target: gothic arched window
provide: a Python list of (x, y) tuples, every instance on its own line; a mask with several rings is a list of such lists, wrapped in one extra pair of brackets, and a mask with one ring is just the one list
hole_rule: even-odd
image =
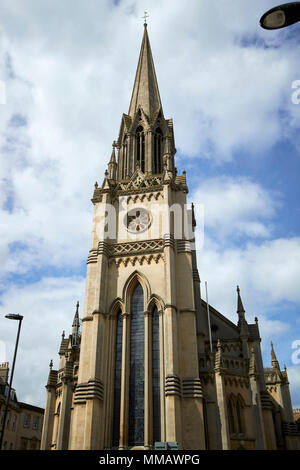
[(232, 394), (228, 400), (228, 411), (229, 429), (231, 434), (237, 434), (235, 433), (241, 434), (245, 432), (244, 425), (244, 414), (243, 416), (244, 401), (241, 395), (235, 396)]
[(163, 136), (162, 132), (160, 128), (157, 128), (155, 133), (154, 136), (154, 173), (161, 173), (162, 171), (162, 158)]
[(113, 420), (113, 426), (112, 447), (119, 447), (120, 425), (120, 412), (121, 390), (121, 376), (122, 354), (122, 334), (123, 328), (122, 315), (121, 310), (118, 313), (116, 320), (116, 331), (115, 354), (115, 361), (114, 384), (114, 397)]
[[(54, 432), (53, 430), (54, 443), (57, 449), (58, 443), (58, 435), (59, 425), (61, 406), (61, 402), (59, 402), (57, 407), (56, 410), (54, 422)], [(26, 419), (26, 416), (25, 417)]]
[(143, 128), (144, 127), (140, 126), (136, 129), (136, 160), (139, 164), (140, 168), (142, 172), (145, 172), (145, 137), (144, 133)]
[(131, 303), (130, 338), (130, 367), (129, 390), (129, 431), (128, 442), (129, 446), (142, 445), (144, 444), (144, 299), (143, 290), (140, 284), (137, 284), (132, 294)]
[(156, 305), (152, 313), (152, 376), (153, 398), (153, 443), (160, 441), (161, 432), (161, 423), (160, 400), (160, 354), (159, 331), (159, 315)]
[(235, 421), (234, 417), (233, 408), (232, 398), (229, 398), (228, 403), (228, 411), (229, 427), (230, 433), (233, 434), (235, 433)]
[(236, 407), (237, 425), (237, 429), (238, 433), (242, 433), (244, 432), (243, 421), (243, 415), (242, 417), (243, 409), (243, 401), (240, 395), (237, 398), (236, 403)]

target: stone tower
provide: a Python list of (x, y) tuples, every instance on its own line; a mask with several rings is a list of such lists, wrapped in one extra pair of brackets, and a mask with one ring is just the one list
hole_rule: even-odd
[[(94, 211), (91, 247), (88, 259), (85, 301), (78, 378), (74, 399), (69, 448), (74, 449), (137, 448), (152, 449), (155, 441), (177, 441), (181, 448), (204, 448), (201, 386), (198, 371), (197, 343), (194, 290), (200, 287), (190, 242), (192, 235), (192, 212), (186, 209), (187, 188), (185, 174), (178, 176), (174, 163), (175, 147), (172, 120), (164, 117), (147, 30), (146, 23), (128, 115), (123, 113), (118, 140), (114, 142), (111, 156), (102, 186), (96, 184), (93, 197)], [(198, 428), (197, 434), (190, 431)]]

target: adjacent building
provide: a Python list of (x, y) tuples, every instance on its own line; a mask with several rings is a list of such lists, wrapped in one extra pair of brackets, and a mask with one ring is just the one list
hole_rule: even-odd
[[(16, 390), (12, 389), (10, 398), (8, 411), (7, 415), (4, 435), (2, 449), (7, 450), (36, 450), (40, 449), (44, 410), (42, 408), (21, 402), (17, 400)], [(8, 389), (8, 383), (9, 365), (7, 362), (0, 364), (0, 429), (2, 432)]]
[[(194, 241), (196, 224), (194, 208), (187, 205), (188, 186), (185, 171), (179, 176), (175, 163), (175, 143), (173, 121), (164, 117), (146, 24), (128, 114), (123, 114), (118, 138), (113, 144), (111, 157), (101, 186), (96, 183), (92, 200), (94, 207), (91, 246), (87, 262), (86, 290), (82, 326), (79, 319), (79, 307), (77, 303), (71, 334), (61, 339), (59, 368), (55, 371), (51, 360), (47, 387), (47, 395), (41, 449), (154, 449), (156, 442), (177, 442), (180, 449), (300, 449), (299, 434), (293, 416), (287, 371), (281, 370), (272, 345), (271, 350), (272, 368), (264, 369), (258, 320), (248, 323), (239, 288), (237, 288), (237, 324), (231, 321), (202, 299)], [(170, 80), (176, 80), (170, 70)]]

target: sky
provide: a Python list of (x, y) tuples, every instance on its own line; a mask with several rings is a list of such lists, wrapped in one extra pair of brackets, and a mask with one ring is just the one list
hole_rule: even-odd
[(85, 284), (86, 264), (90, 243), (93, 206), (91, 202), (95, 180), (101, 184), (110, 155), (112, 142), (118, 137), (122, 114), (128, 111), (142, 37), (144, 9), (149, 12), (148, 29), (165, 118), (173, 118), (178, 174), (186, 169), (189, 188), (188, 200), (204, 208), (204, 244), (198, 243), (197, 258), (202, 287), (207, 280), (210, 304), (236, 323), (236, 285), (240, 287), (247, 320), (252, 324), (258, 316), (264, 365), (270, 367), (270, 343), (271, 339), (282, 369), (286, 363), (294, 408), (300, 407), (300, 192), (299, 185), (300, 163), (300, 70), (299, 64), (300, 24), (276, 31), (264, 31), (258, 24), (263, 13), (279, 3), (269, 0), (147, 0), (147, 4), (134, 0), (38, 0), (2, 0), (0, 8), (0, 360), (12, 361), (17, 324), (4, 318), (6, 313), (21, 313), (24, 317), (13, 384), (21, 401), (44, 407), (50, 359), (58, 367), (58, 351), (63, 330), (70, 334), (77, 299), (82, 312)]

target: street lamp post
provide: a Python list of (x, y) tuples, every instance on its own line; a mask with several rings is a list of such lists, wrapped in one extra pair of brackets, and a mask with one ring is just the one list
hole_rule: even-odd
[(300, 21), (300, 2), (292, 2), (277, 6), (273, 8), (268, 11), (261, 17), (260, 22), (261, 27), (265, 29), (271, 30), (283, 28), (291, 25), (299, 21)]
[(10, 319), (11, 319), (19, 321), (17, 337), (16, 341), (14, 354), (12, 368), (10, 380), (9, 384), (8, 393), (6, 400), (6, 404), (4, 414), (2, 427), (0, 441), (0, 450), (2, 449), (2, 445), (4, 436), (6, 421), (9, 404), (13, 378), (17, 351), (19, 339), (22, 320), (23, 320), (23, 316), (22, 316), (18, 314), (9, 314), (4, 317)]

